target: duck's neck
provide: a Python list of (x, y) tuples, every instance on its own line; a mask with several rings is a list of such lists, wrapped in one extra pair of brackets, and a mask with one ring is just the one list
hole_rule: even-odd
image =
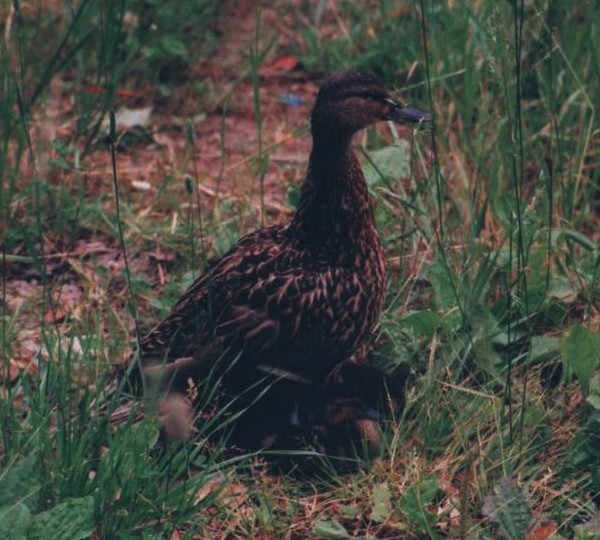
[(290, 226), (301, 249), (318, 250), (330, 257), (335, 264), (353, 264), (379, 244), (374, 223), (374, 219), (366, 182), (359, 163), (350, 145), (350, 137), (339, 139), (328, 137), (313, 136), (313, 148), (310, 156), (307, 177), (302, 188), (300, 200), (294, 217)]

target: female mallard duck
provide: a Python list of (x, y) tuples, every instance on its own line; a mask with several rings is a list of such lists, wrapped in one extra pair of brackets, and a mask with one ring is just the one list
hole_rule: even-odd
[(281, 379), (300, 386), (324, 381), (333, 368), (350, 357), (374, 326), (382, 309), (387, 286), (386, 265), (376, 228), (366, 182), (359, 163), (351, 147), (352, 136), (358, 131), (378, 121), (422, 122), (431, 118), (428, 113), (400, 106), (393, 101), (378, 78), (371, 74), (357, 71), (345, 71), (332, 75), (320, 88), (311, 117), (313, 145), (298, 207), (291, 222), (255, 231), (239, 240), (226, 254), (216, 260), (179, 300), (166, 318), (157, 324), (141, 341), (139, 365), (144, 374), (160, 374), (159, 379), (169, 381), (173, 389), (185, 390), (191, 377), (197, 384), (218, 364), (224, 367), (223, 387), (232, 396), (244, 394), (261, 376)]

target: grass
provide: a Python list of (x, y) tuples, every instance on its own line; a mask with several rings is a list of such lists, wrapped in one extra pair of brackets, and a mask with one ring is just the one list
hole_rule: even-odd
[[(326, 4), (319, 17), (303, 4), (286, 0), (276, 7), (285, 28), (269, 25), (270, 5), (248, 15), (252, 31), (225, 61), (238, 67), (231, 88), (217, 89), (195, 75), (195, 66), (220, 51), (215, 17), (233, 17), (232, 2), (186, 4), (177, 18), (159, 2), (126, 1), (99, 3), (84, 0), (67, 8), (57, 3), (19, 4), (0, 9), (4, 39), (0, 48), (0, 213), (2, 284), (0, 349), (3, 361), (0, 413), (0, 529), (16, 537), (135, 537), (322, 538), (588, 538), (598, 537), (600, 379), (598, 375), (598, 221), (597, 122), (594, 105), (600, 96), (600, 59), (594, 45), (600, 31), (596, 4), (572, 6), (552, 0), (488, 2), (343, 2)], [(224, 415), (202, 423), (194, 439), (161, 453), (155, 450), (157, 420), (152, 413), (139, 424), (127, 417), (118, 431), (108, 424), (105, 412), (119, 408), (121, 392), (106, 392), (104, 378), (112, 365), (127, 356), (138, 326), (146, 328), (165, 313), (210, 257), (223, 252), (241, 234), (287, 217), (306, 163), (276, 154), (301, 125), (290, 112), (273, 114), (274, 96), (260, 69), (282, 54), (294, 54), (308, 73), (321, 75), (345, 67), (368, 68), (383, 77), (398, 97), (436, 112), (434, 131), (398, 134), (393, 126), (377, 126), (358, 138), (392, 275), (386, 310), (372, 339), (374, 361), (389, 371), (408, 369), (412, 375), (404, 411), (386, 425), (386, 444), (380, 460), (359, 464), (357, 473), (343, 475), (326, 466), (317, 478), (272, 477), (257, 456), (232, 457), (218, 445), (207, 449), (205, 435), (226, 422)], [(110, 110), (137, 109), (151, 102), (155, 119), (151, 127), (118, 126), (112, 155), (106, 147)], [(198, 168), (213, 150), (196, 139), (204, 121), (194, 117), (199, 102), (216, 119), (215, 166), (207, 172)], [(235, 139), (245, 113), (258, 136), (246, 143)], [(112, 180), (111, 157), (120, 172)]]

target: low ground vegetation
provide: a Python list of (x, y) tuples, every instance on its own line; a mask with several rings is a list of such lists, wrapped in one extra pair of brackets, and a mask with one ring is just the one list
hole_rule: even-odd
[[(598, 122), (594, 112), (600, 96), (600, 15), (596, 2), (567, 3), (550, 0), (491, 2), (419, 1), (259, 2), (232, 0), (167, 3), (150, 0), (13, 3), (0, 7), (0, 217), (1, 267), (0, 537), (5, 538), (309, 538), (599, 538), (600, 336), (598, 332)], [(310, 142), (306, 122), (318, 84), (331, 71), (350, 67), (371, 70), (383, 78), (398, 98), (436, 112), (432, 130), (399, 132), (388, 124), (370, 129), (356, 141), (368, 179), (392, 275), (386, 310), (369, 345), (373, 362), (388, 372), (410, 372), (404, 411), (387, 423), (382, 457), (343, 474), (324, 459), (316, 476), (271, 476), (261, 456), (233, 455), (211, 435), (227, 422), (227, 415), (211, 409), (211, 388), (205, 389), (204, 419), (190, 441), (157, 452), (157, 420), (151, 412), (140, 423), (127, 416), (117, 430), (107, 419), (120, 405), (119, 392), (107, 390), (107, 373), (127, 358), (137, 334), (163, 315), (211, 257), (224, 252), (242, 233), (289, 218), (296, 202)], [(116, 112), (116, 131), (110, 132), (111, 110)]]

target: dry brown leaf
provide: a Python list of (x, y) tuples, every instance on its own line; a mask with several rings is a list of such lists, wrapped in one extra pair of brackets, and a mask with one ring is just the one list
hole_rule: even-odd
[(538, 526), (526, 536), (525, 540), (546, 540), (550, 538), (558, 529), (557, 525), (553, 522), (543, 525)]
[(411, 5), (407, 4), (403, 4), (398, 7), (392, 10), (391, 11), (389, 15), (391, 19), (400, 18), (411, 14), (415, 10), (414, 9)]
[[(8, 364), (9, 379), (12, 383), (22, 372), (26, 372), (30, 375), (32, 375), (39, 369), (35, 361), (35, 356), (31, 354), (27, 354), (9, 359)], [(3, 380), (6, 372), (3, 368), (0, 372), (0, 380)], [(0, 366), (4, 366), (5, 364), (2, 360)]]
[(66, 314), (60, 307), (53, 309), (49, 307), (46, 311), (43, 318), (45, 323), (57, 323), (62, 322), (66, 318)]
[(287, 55), (279, 57), (272, 62), (264, 66), (261, 70), (261, 75), (269, 75), (280, 74), (295, 69), (299, 63), (298, 58), (294, 55)]

